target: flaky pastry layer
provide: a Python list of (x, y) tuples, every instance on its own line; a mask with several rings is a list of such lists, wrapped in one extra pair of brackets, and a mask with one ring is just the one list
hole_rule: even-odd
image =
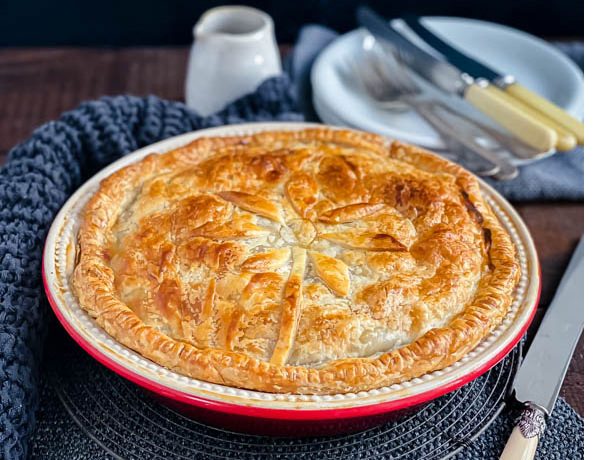
[(520, 273), (511, 239), (482, 198), (476, 178), (460, 167), (423, 150), (366, 133), (318, 128), (295, 131), (274, 131), (245, 136), (201, 138), (181, 148), (159, 155), (153, 154), (106, 177), (84, 209), (78, 242), (78, 260), (72, 281), (81, 306), (115, 339), (159, 364), (185, 375), (214, 383), (269, 392), (321, 394), (361, 391), (398, 383), (453, 364), (475, 347), (507, 314)]

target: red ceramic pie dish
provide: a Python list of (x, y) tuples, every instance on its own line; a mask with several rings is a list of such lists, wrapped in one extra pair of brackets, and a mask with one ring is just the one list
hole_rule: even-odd
[(97, 187), (100, 180), (129, 163), (135, 162), (150, 152), (165, 152), (204, 135), (235, 135), (269, 129), (303, 129), (308, 125), (300, 123), (266, 123), (231, 126), (200, 131), (172, 138), (137, 151), (104, 169), (79, 189), (64, 206), (57, 216), (48, 234), (43, 259), (43, 276), (45, 290), (53, 310), (64, 328), (83, 349), (106, 367), (153, 393), (165, 403), (184, 413), (202, 421), (236, 431), (287, 436), (322, 435), (362, 430), (394, 418), (470, 382), (494, 366), (515, 346), (525, 333), (535, 313), (540, 293), (540, 268), (535, 248), (527, 228), (516, 212), (501, 196), (485, 183), (481, 184), (482, 193), (512, 238), (522, 270), (521, 279), (515, 291), (513, 304), (505, 319), (481, 344), (452, 366), (400, 384), (364, 392), (322, 396), (263, 393), (208, 383), (186, 377), (161, 367), (117, 342), (98, 326), (78, 304), (69, 282), (75, 259), (75, 251), (80, 209)]

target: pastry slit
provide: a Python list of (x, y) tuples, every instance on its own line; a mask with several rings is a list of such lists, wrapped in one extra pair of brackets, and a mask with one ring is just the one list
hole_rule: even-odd
[(302, 301), (302, 288), (306, 264), (306, 250), (302, 248), (292, 247), (292, 267), (289, 278), (284, 289), (284, 295), (282, 303), (281, 325), (278, 339), (276, 344), (270, 362), (276, 365), (285, 365), (295, 340)]

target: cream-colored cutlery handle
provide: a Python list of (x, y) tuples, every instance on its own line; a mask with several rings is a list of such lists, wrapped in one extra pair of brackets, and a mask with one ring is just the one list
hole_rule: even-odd
[(557, 106), (546, 99), (523, 86), (517, 83), (514, 83), (507, 86), (504, 91), (540, 112), (574, 134), (579, 144), (584, 144), (584, 124)]
[(509, 439), (501, 455), (500, 460), (532, 460), (534, 459), (539, 439), (540, 437), (536, 436), (529, 438), (524, 437), (517, 425), (513, 430)]
[(492, 92), (499, 97), (504, 99), (518, 109), (536, 119), (548, 127), (554, 130), (557, 134), (557, 138), (556, 149), (559, 151), (568, 151), (574, 149), (578, 142), (575, 134), (569, 131), (559, 124), (531, 106), (526, 104), (521, 100), (494, 86), (490, 86), (488, 90)]
[(470, 103), (482, 112), (491, 118), (525, 143), (544, 152), (555, 148), (557, 140), (557, 133), (534, 118), (516, 108), (506, 100), (497, 95), (490, 86), (481, 86), (477, 84), (472, 84), (465, 89), (464, 98)]
[(500, 460), (532, 460), (534, 459), (540, 436), (542, 435), (546, 428), (546, 416), (541, 407), (529, 402), (524, 403), (526, 407), (522, 412), (516, 427), (513, 430), (501, 455)]

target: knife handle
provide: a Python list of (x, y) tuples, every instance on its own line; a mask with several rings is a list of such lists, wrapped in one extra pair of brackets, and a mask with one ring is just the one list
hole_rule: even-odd
[(519, 110), (506, 100), (495, 93), (490, 85), (484, 86), (477, 84), (471, 84), (466, 89), (464, 93), (464, 98), (475, 107), (495, 121), (525, 143), (542, 152), (546, 152), (555, 148), (557, 140), (557, 133), (537, 120), (533, 117)]
[(512, 432), (510, 437), (501, 455), (500, 460), (534, 460), (539, 439), (537, 436), (530, 438), (525, 438), (517, 426), (515, 427)]
[(556, 149), (562, 152), (569, 151), (575, 148), (578, 142), (575, 134), (569, 131), (552, 119), (548, 118), (544, 113), (538, 111), (532, 106), (526, 104), (520, 100), (499, 88), (495, 86), (490, 86), (488, 90), (493, 92), (511, 104), (516, 108), (536, 119), (557, 133)]
[(532, 460), (534, 459), (540, 437), (544, 432), (546, 425), (544, 412), (533, 405), (529, 405), (522, 413), (517, 425), (513, 430), (503, 451), (499, 460)]
[(517, 83), (506, 86), (505, 91), (512, 96), (540, 112), (574, 134), (579, 144), (583, 145), (584, 141), (584, 124), (568, 113), (546, 99), (523, 86)]

